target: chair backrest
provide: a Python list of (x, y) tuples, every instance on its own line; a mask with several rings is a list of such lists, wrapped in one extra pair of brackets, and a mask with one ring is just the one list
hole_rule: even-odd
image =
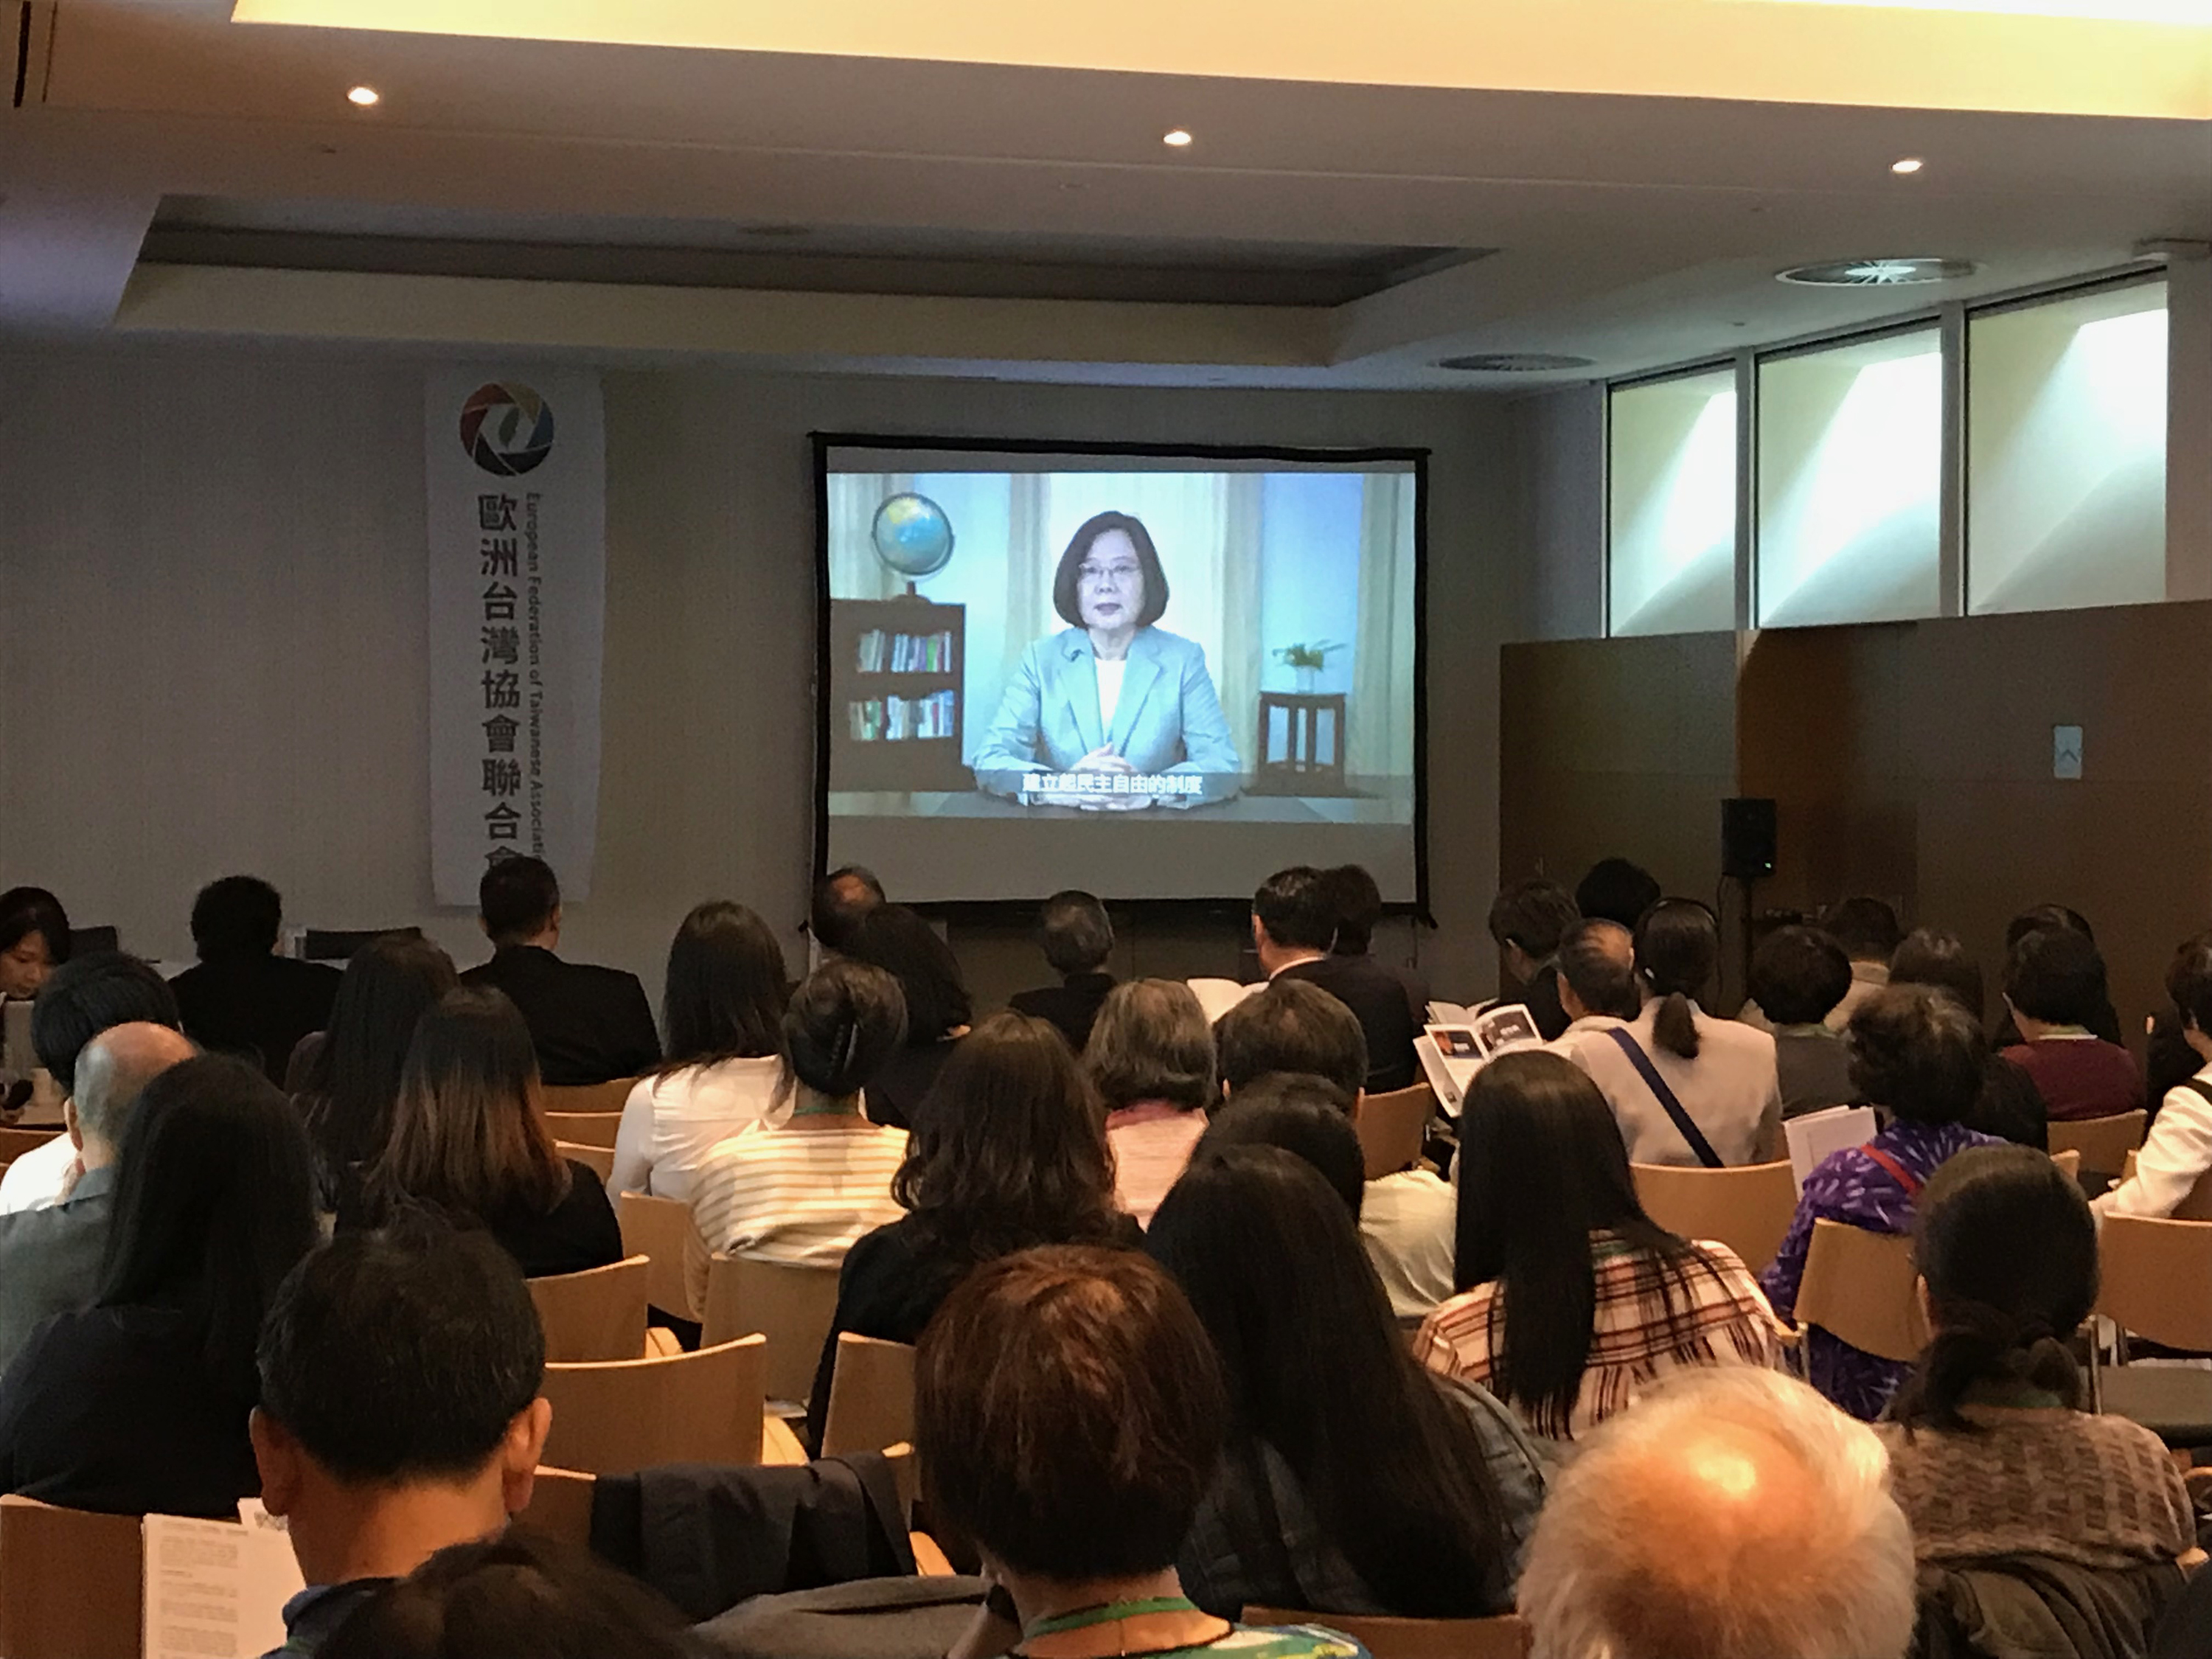
[(544, 1534), (588, 1548), (590, 1540), (590, 1523), (597, 1477), (590, 1474), (541, 1465), (535, 1470), (531, 1502), (514, 1519)]
[(1526, 1621), (1516, 1615), (1489, 1618), (1420, 1619), (1328, 1613), (1248, 1605), (1242, 1616), (1243, 1624), (1260, 1626), (1317, 1625), (1356, 1639), (1376, 1659), (1526, 1659), (1533, 1646), (1533, 1631)]
[(772, 1401), (806, 1401), (835, 1314), (840, 1274), (835, 1267), (794, 1266), (717, 1255), (711, 1259), (701, 1340), (712, 1344), (751, 1330), (763, 1333), (769, 1340), (767, 1390)]
[(2148, 1122), (2148, 1112), (2139, 1110), (2091, 1119), (2050, 1121), (2047, 1133), (2047, 1149), (2055, 1156), (2068, 1150), (2079, 1152), (2082, 1167), (2093, 1173), (2111, 1176), (2123, 1171), (2128, 1153), (2142, 1146)]
[(1435, 1095), (1425, 1080), (1402, 1090), (1368, 1095), (1362, 1099), (1355, 1122), (1364, 1159), (1366, 1178), (1371, 1180), (1409, 1168), (1420, 1158), (1426, 1126), (1436, 1112)]
[(741, 1340), (672, 1356), (582, 1364), (548, 1364), (542, 1391), (553, 1407), (553, 1423), (544, 1455), (553, 1467), (602, 1475), (629, 1473), (656, 1464), (690, 1462), (742, 1465), (757, 1465), (762, 1456), (766, 1340), (756, 1334)]
[(4, 1127), (0, 1127), (0, 1159), (11, 1161), (48, 1143), (63, 1132), (59, 1130)]
[(1781, 1162), (1718, 1169), (1632, 1164), (1633, 1184), (1646, 1212), (1656, 1224), (1687, 1238), (1715, 1241), (1729, 1245), (1753, 1274), (1765, 1268), (1778, 1253), (1794, 1218), (1799, 1194), (1790, 1163)]
[(650, 1264), (643, 1256), (633, 1256), (612, 1265), (572, 1273), (534, 1279), (527, 1282), (544, 1332), (547, 1360), (565, 1363), (634, 1359), (644, 1353), (647, 1322), (647, 1285)]
[(1816, 1222), (1796, 1307), (1798, 1324), (1820, 1328), (1845, 1343), (1881, 1358), (1903, 1363), (1915, 1359), (1929, 1339), (1915, 1292), (1917, 1275), (1908, 1237), (1877, 1233), (1824, 1218)]
[(613, 1149), (622, 1118), (622, 1113), (548, 1111), (544, 1115), (557, 1141), (584, 1146)]
[[(703, 1244), (695, 1245), (696, 1231), (690, 1206), (681, 1200), (636, 1193), (617, 1194), (617, 1206), (625, 1252), (631, 1256), (646, 1256), (650, 1261), (646, 1292), (648, 1304), (665, 1313), (695, 1322), (701, 1320), (704, 1310), (694, 1304), (687, 1263), (691, 1249), (703, 1249)], [(709, 1344), (762, 1327), (739, 1327), (703, 1340)]]
[[(2068, 1150), (2052, 1155), (2052, 1161), (2063, 1174), (2078, 1183), (2081, 1178), (2081, 1155), (2077, 1150)], [(2135, 1155), (2131, 1152), (2129, 1155), (2129, 1162), (2131, 1168)]]
[(585, 1114), (621, 1113), (636, 1080), (634, 1077), (585, 1085), (546, 1085), (543, 1087), (544, 1109), (550, 1113)]
[(839, 1337), (820, 1452), (823, 1456), (878, 1449), (914, 1439), (914, 1349), (909, 1346), (843, 1333)]
[(140, 1518), (52, 1507), (27, 1498), (0, 1495), (0, 1654), (9, 1659), (136, 1659), (143, 1644), (143, 1531)]
[(419, 927), (406, 926), (386, 929), (356, 930), (306, 929), (301, 937), (301, 957), (310, 962), (348, 962), (368, 945), (389, 932), (418, 939), (422, 936)]
[(2199, 1352), (2212, 1351), (2212, 1221), (2166, 1219), (2115, 1214), (2106, 1217), (2099, 1237), (2102, 1279), (2096, 1309), (2129, 1333), (2168, 1346)]
[(611, 1146), (594, 1146), (556, 1139), (556, 1149), (562, 1157), (585, 1165), (593, 1170), (603, 1182), (611, 1176), (614, 1154)]

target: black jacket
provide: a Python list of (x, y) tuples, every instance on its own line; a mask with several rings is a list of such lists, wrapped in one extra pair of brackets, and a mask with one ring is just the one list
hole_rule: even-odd
[(170, 982), (181, 1014), (184, 1032), (204, 1049), (239, 1055), (258, 1066), (274, 1083), (283, 1085), (291, 1054), (302, 1038), (327, 1026), (342, 973), (330, 965), (264, 955), (217, 957), (186, 970)]
[(1062, 985), (1021, 992), (1010, 999), (1010, 1006), (1015, 1012), (1048, 1021), (1061, 1031), (1076, 1054), (1082, 1054), (1103, 1001), (1116, 982), (1112, 975), (1100, 971), (1068, 975)]
[(1275, 977), (1303, 979), (1329, 993), (1352, 1010), (1365, 1032), (1369, 1066), (1366, 1090), (1372, 1094), (1408, 1088), (1420, 1073), (1413, 1044), (1421, 1028), (1407, 983), (1388, 969), (1367, 956), (1332, 955), (1294, 964), (1281, 970)]
[(586, 1085), (640, 1075), (658, 1065), (662, 1051), (649, 1005), (638, 978), (618, 969), (564, 962), (550, 951), (532, 945), (501, 947), (490, 961), (460, 975), (464, 982), (501, 989), (517, 1005), (530, 1029), (544, 1084), (556, 1086)]

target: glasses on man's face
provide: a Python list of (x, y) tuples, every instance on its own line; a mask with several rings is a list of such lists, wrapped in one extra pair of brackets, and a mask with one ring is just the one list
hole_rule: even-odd
[(1141, 574), (1141, 566), (1134, 562), (1125, 562), (1107, 565), (1100, 565), (1086, 562), (1079, 566), (1078, 573), (1080, 581), (1086, 586), (1097, 586), (1110, 585), (1118, 588), (1130, 586)]

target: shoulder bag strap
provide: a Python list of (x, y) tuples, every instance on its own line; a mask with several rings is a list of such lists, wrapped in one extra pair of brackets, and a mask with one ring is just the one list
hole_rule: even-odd
[(1917, 1199), (1923, 1183), (1919, 1178), (1914, 1176), (1895, 1158), (1868, 1143), (1859, 1150), (1888, 1174), (1904, 1191), (1908, 1199)]
[(1605, 1033), (1617, 1043), (1648, 1086), (1668, 1117), (1704, 1167), (1717, 1170), (1726, 1166), (1656, 1067), (1650, 1058), (1623, 1026), (1609, 1027)]

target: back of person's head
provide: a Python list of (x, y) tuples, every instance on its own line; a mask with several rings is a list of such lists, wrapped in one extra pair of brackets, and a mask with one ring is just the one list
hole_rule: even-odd
[(309, 1129), (322, 1158), (334, 1170), (371, 1163), (386, 1146), (408, 1051), (422, 1014), (459, 984), (453, 963), (444, 950), (413, 930), (380, 934), (354, 954), (340, 978), (325, 1038), (309, 1065), (306, 1085)]
[(670, 948), (665, 980), (663, 1018), (667, 1072), (738, 1058), (763, 1058), (780, 1054), (781, 1019), (788, 982), (783, 953), (773, 932), (754, 911), (728, 901), (710, 901), (694, 908), (681, 923)]
[(1949, 993), (1979, 1024), (1986, 1013), (1986, 992), (1981, 967), (1966, 951), (1964, 942), (1954, 933), (1921, 927), (1905, 938), (1891, 958), (1890, 983), (1931, 985)]
[(929, 1240), (952, 1253), (984, 1260), (1036, 1243), (1107, 1240), (1116, 1231), (1112, 1164), (1097, 1097), (1055, 1026), (1010, 1011), (988, 1018), (951, 1053), (914, 1115), (906, 1157), (893, 1182), (892, 1194)]
[(1334, 954), (1365, 955), (1370, 949), (1373, 933), (1382, 918), (1384, 902), (1376, 878), (1364, 866), (1352, 864), (1329, 868), (1322, 875), (1335, 922)]
[(558, 881), (550, 866), (538, 858), (520, 855), (497, 860), (488, 866), (479, 882), (479, 915), (484, 931), (495, 946), (520, 943), (540, 935), (553, 925), (562, 902)]
[(2166, 970), (2163, 984), (2184, 1026), (2212, 1035), (2212, 930), (2195, 935), (2179, 947)]
[(196, 1051), (190, 1040), (172, 1028), (147, 1022), (133, 1022), (109, 1028), (88, 1042), (78, 1059), (76, 1086), (72, 1097), (76, 1122), (85, 1146), (119, 1147), (131, 1115), (146, 1086), (163, 1072), (192, 1056)]
[(97, 1304), (108, 1308), (150, 1304), (185, 1310), (202, 1334), (209, 1375), (244, 1401), (253, 1397), (253, 1349), (263, 1316), (282, 1280), (318, 1239), (313, 1154), (296, 1110), (257, 1068), (226, 1056), (204, 1054), (169, 1066), (145, 1085), (124, 1131)]
[(474, 1475), (495, 1456), (541, 1390), (545, 1348), (534, 1304), (515, 1261), (486, 1234), (453, 1232), (423, 1218), (384, 1231), (341, 1233), (301, 1261), (277, 1291), (260, 1331), (257, 1351), (262, 1411), (314, 1463), (343, 1485), (361, 1487), (456, 1481)]
[(1518, 882), (1501, 890), (1494, 898), (1487, 919), (1488, 930), (1499, 949), (1517, 949), (1533, 961), (1540, 962), (1556, 954), (1564, 934), (1578, 922), (1582, 915), (1572, 896), (1557, 881), (1543, 877)]
[(1911, 1528), (1888, 1488), (1887, 1453), (1873, 1431), (1833, 1407), (1803, 1383), (1759, 1366), (1732, 1365), (1686, 1370), (1597, 1429), (1553, 1480), (1528, 1552), (1517, 1595), (1519, 1612), (1534, 1626), (1534, 1659), (1904, 1659), (1916, 1631), (1916, 1570)]
[(1752, 957), (1748, 989), (1761, 1011), (1778, 1027), (1820, 1024), (1844, 999), (1852, 981), (1850, 958), (1835, 939), (1820, 929), (1796, 926), (1777, 928), (1761, 941)]
[(2004, 994), (2018, 1015), (2051, 1024), (2087, 1026), (2095, 1021), (2108, 1000), (2106, 969), (2103, 957), (2088, 935), (2069, 928), (2045, 928), (2025, 934), (2008, 951), (2004, 978)]
[(1221, 1078), (1232, 1095), (1257, 1077), (1274, 1072), (1309, 1073), (1323, 1077), (1355, 1099), (1364, 1088), (1369, 1061), (1364, 1030), (1347, 1005), (1317, 986), (1301, 980), (1279, 977), (1237, 1003), (1215, 1023), (1214, 1034)]
[(46, 890), (33, 886), (19, 886), (0, 893), (0, 956), (5, 956), (33, 935), (43, 944), (47, 969), (56, 969), (68, 961), (71, 954), (71, 929), (65, 910), (55, 895)]
[(1297, 1155), (1278, 1147), (1253, 1146), (1199, 1152), (1160, 1206), (1147, 1232), (1147, 1249), (1182, 1284), (1222, 1360), (1238, 1442), (1269, 1445), (1287, 1462), (1315, 1506), (1323, 1536), (1342, 1552), (1384, 1605), (1402, 1614), (1443, 1616), (1484, 1612), (1503, 1579), (1498, 1495), (1470, 1424), (1413, 1360), (1352, 1218), (1317, 1172)]
[(1642, 995), (1636, 970), (1632, 933), (1626, 927), (1605, 918), (1578, 921), (1562, 933), (1556, 955), (1560, 978), (1589, 1014), (1633, 1020), (1641, 1011)]
[(1164, 1269), (1137, 1251), (1060, 1246), (1021, 1251), (976, 1270), (953, 1291), (919, 1340), (915, 1365), (915, 1444), (929, 1510), (974, 1540), (988, 1559), (1023, 1574), (1071, 1584), (1152, 1575), (1172, 1565), (1212, 1479), (1224, 1438), (1227, 1403), (1215, 1350), (1182, 1291)]
[(105, 1030), (125, 1023), (144, 1022), (181, 1029), (181, 1018), (174, 994), (161, 975), (146, 962), (120, 951), (105, 951), (78, 955), (53, 973), (40, 992), (33, 1011), (32, 1043), (40, 1066), (51, 1073), (64, 1096), (74, 1092), (77, 1060), (86, 1044)]
[(826, 962), (798, 987), (782, 1018), (782, 1040), (793, 1075), (805, 1085), (836, 1100), (854, 1096), (890, 1061), (905, 1041), (905, 1002), (897, 981), (884, 970), (860, 962), (841, 958)]
[(1820, 925), (1854, 961), (1888, 963), (1902, 940), (1903, 931), (1894, 909), (1884, 900), (1867, 896), (1855, 896), (1834, 902), (1823, 912)]
[(1652, 1035), (1660, 1047), (1683, 1059), (1694, 1059), (1700, 1050), (1692, 1008), (1710, 984), (1717, 964), (1719, 941), (1717, 924), (1711, 909), (1694, 899), (1667, 898), (1650, 908), (1634, 929), (1634, 952), (1638, 972), (1647, 994), (1660, 1002)]
[(1308, 866), (1295, 866), (1275, 872), (1257, 890), (1253, 901), (1253, 913), (1277, 947), (1328, 951), (1336, 933), (1337, 918), (1331, 888), (1322, 870)]
[(1115, 986), (1102, 1004), (1083, 1056), (1083, 1065), (1109, 1112), (1145, 1102), (1164, 1102), (1186, 1110), (1207, 1109), (1218, 1099), (1214, 1035), (1194, 993), (1182, 981), (1146, 978)]
[(2046, 931), (2070, 931), (2094, 942), (2094, 930), (2086, 917), (2071, 908), (2054, 903), (2043, 903), (2030, 908), (2015, 915), (2008, 924), (2004, 940), (2008, 953), (2029, 934)]
[(1290, 1152), (1313, 1166), (1340, 1199), (1355, 1223), (1362, 1213), (1365, 1186), (1364, 1154), (1353, 1124), (1354, 1099), (1325, 1078), (1304, 1073), (1267, 1073), (1250, 1081), (1214, 1114), (1193, 1154), (1244, 1146), (1272, 1146)]
[(1960, 1408), (1977, 1389), (2016, 1389), (2023, 1384), (2058, 1395), (2069, 1407), (2080, 1404), (2080, 1380), (2068, 1346), (2095, 1304), (2100, 1277), (2096, 1226), (2075, 1180), (2036, 1149), (2008, 1145), (1969, 1148), (1948, 1159), (1927, 1182), (1917, 1206), (1915, 1259), (1925, 1284), (1933, 1336), (1893, 1413), (1902, 1422), (1929, 1421), (1942, 1430), (1967, 1427)]
[(1064, 976), (1094, 972), (1103, 967), (1114, 947), (1115, 933), (1104, 907), (1096, 896), (1079, 890), (1065, 890), (1048, 898), (1040, 910), (1039, 943), (1049, 965)]
[(840, 949), (846, 954), (888, 971), (898, 981), (905, 1000), (908, 1044), (917, 1047), (935, 1043), (972, 1019), (972, 1004), (957, 961), (948, 943), (916, 913), (902, 905), (877, 904), (862, 915)]
[(1650, 872), (1625, 858), (1609, 857), (1597, 861), (1577, 885), (1573, 896), (1582, 916), (1612, 921), (1633, 931), (1645, 912), (1660, 901), (1663, 890)]
[(234, 875), (219, 878), (200, 890), (191, 908), (190, 928), (198, 957), (204, 961), (266, 956), (275, 950), (282, 933), (282, 899), (276, 889), (265, 880), (251, 875)]
[(1948, 992), (1923, 984), (1885, 987), (1860, 1005), (1853, 1013), (1847, 1033), (1850, 1082), (1858, 1099), (1905, 1119), (1930, 1125), (1966, 1121), (1979, 1098), (1988, 1058), (1987, 1043), (1980, 1026)]
[(817, 878), (813, 888), (810, 907), (809, 931), (824, 949), (842, 951), (860, 919), (870, 910), (886, 902), (885, 890), (873, 872), (864, 866), (848, 864)]
[(541, 1214), (550, 1211), (568, 1188), (569, 1174), (543, 1117), (537, 1059), (527, 1025), (513, 1003), (496, 988), (463, 984), (446, 994), (420, 1018), (408, 1052), (389, 1142), (368, 1175), (370, 1186), (381, 1206), (390, 1210), (410, 1200), (441, 1209), (453, 1217), (486, 1220), (510, 1208)]
[(444, 1547), (412, 1573), (379, 1589), (346, 1618), (318, 1650), (324, 1659), (696, 1659), (704, 1650), (690, 1635), (682, 1613), (640, 1580), (606, 1563), (585, 1547), (532, 1532), (526, 1526), (490, 1539)]

